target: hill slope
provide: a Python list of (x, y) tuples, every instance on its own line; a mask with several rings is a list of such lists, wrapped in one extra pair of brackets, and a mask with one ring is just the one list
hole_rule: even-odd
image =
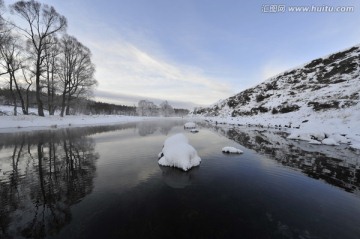
[(285, 72), (277, 76), (273, 77), (254, 87), (241, 92), (225, 100), (219, 102), (207, 108), (197, 108), (192, 113), (208, 116), (251, 116), (258, 115), (270, 112), (272, 114), (283, 114), (298, 111), (305, 111), (313, 113), (317, 113), (321, 111), (342, 109), (356, 106), (359, 102), (360, 96), (360, 45), (347, 50), (333, 54), (325, 58), (319, 58), (310, 62), (302, 67)]
[[(252, 88), (246, 90), (206, 108), (195, 108), (191, 115), (203, 117), (214, 117), (214, 121), (235, 124), (257, 125), (263, 127), (274, 127), (299, 128), (310, 131), (321, 131), (327, 133), (339, 133), (360, 140), (360, 45), (322, 58), (316, 59), (300, 67), (275, 76)], [(360, 144), (356, 147), (360, 148)]]

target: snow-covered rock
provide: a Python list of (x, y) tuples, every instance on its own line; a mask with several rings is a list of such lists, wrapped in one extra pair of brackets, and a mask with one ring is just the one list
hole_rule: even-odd
[(287, 138), (288, 139), (297, 140), (301, 140), (308, 141), (312, 140), (311, 134), (310, 133), (298, 132), (294, 132), (290, 134)]
[(227, 153), (231, 153), (238, 154), (243, 153), (243, 151), (234, 147), (228, 146), (222, 148), (222, 152)]
[(320, 145), (323, 144), (319, 141), (315, 140), (311, 140), (307, 142), (310, 144)]
[(347, 138), (346, 137), (339, 134), (334, 134), (329, 137), (333, 139), (338, 143), (343, 144), (347, 144), (351, 142), (351, 140)]
[(180, 133), (181, 134), (176, 134), (166, 139), (162, 150), (159, 154), (159, 158), (158, 163), (163, 166), (177, 167), (185, 171), (189, 170), (191, 168), (199, 165), (202, 159), (198, 155), (196, 151), (188, 142), (188, 140), (185, 135)]
[(326, 139), (322, 140), (322, 144), (327, 145), (336, 146), (340, 145), (332, 138), (324, 138)]
[(315, 142), (311, 140), (319, 141), (322, 141), (326, 136), (324, 132), (317, 131), (311, 132), (302, 132), (301, 130), (292, 133), (286, 138), (288, 139), (297, 140), (310, 141), (314, 143)]
[(358, 150), (360, 150), (360, 143), (352, 143), (350, 146), (350, 148)]
[(184, 128), (187, 129), (192, 129), (196, 128), (196, 124), (193, 122), (188, 122), (184, 124)]

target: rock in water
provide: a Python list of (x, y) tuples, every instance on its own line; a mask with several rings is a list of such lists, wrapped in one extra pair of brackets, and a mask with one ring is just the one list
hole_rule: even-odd
[(188, 140), (185, 135), (180, 133), (172, 136), (166, 139), (162, 150), (159, 154), (159, 158), (158, 163), (163, 166), (177, 167), (185, 171), (189, 170), (191, 168), (200, 165), (201, 159), (197, 154), (196, 150), (188, 143)]

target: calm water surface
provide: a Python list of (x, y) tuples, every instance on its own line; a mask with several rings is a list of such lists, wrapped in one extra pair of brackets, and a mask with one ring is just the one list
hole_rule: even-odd
[[(152, 122), (116, 126), (53, 130), (24, 133), (0, 134), (0, 238), (360, 238), (360, 167), (359, 154), (344, 147), (324, 147), (319, 148), (300, 142), (285, 140), (285, 133), (229, 126), (215, 127), (203, 124), (196, 135), (183, 130), (183, 121)], [(179, 132), (185, 133), (202, 159), (201, 165), (187, 172), (157, 165), (157, 156), (165, 139), (169, 136)], [(223, 146), (236, 146), (245, 152), (241, 155), (227, 155), (220, 152)]]

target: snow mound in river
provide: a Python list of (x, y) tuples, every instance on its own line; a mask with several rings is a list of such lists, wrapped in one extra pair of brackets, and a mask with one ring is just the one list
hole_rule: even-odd
[(162, 150), (159, 154), (159, 158), (158, 163), (163, 166), (177, 167), (185, 171), (189, 170), (191, 168), (199, 165), (202, 159), (197, 155), (197, 151), (188, 143), (188, 140), (185, 135), (180, 133), (181, 134), (176, 134), (166, 139)]

